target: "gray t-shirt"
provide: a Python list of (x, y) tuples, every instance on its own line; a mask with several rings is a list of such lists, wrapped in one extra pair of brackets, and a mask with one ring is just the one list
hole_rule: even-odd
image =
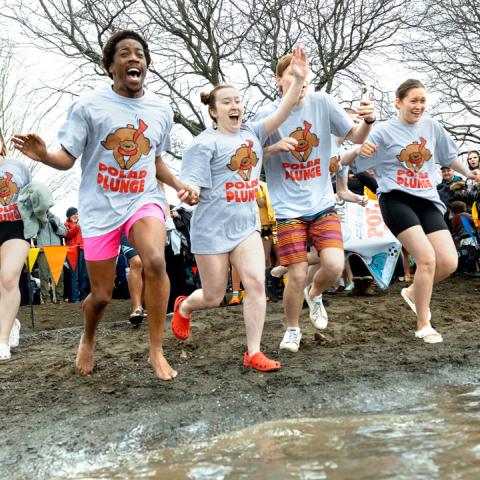
[(195, 138), (193, 142), (184, 150), (180, 177), (184, 182), (201, 188), (199, 203), (193, 213), (191, 223), (191, 236), (192, 252), (198, 254), (213, 254), (230, 252), (254, 231), (260, 229), (256, 207), (256, 198), (262, 161), (263, 145), (267, 138), (263, 122), (243, 124), (238, 133), (232, 134), (222, 133), (212, 128), (207, 129)]
[(367, 141), (378, 146), (377, 150), (371, 158), (357, 157), (355, 163), (358, 171), (373, 169), (378, 183), (378, 190), (380, 194), (396, 190), (427, 199), (433, 202), (442, 213), (446, 212), (446, 207), (440, 199), (436, 186), (437, 163), (448, 168), (458, 155), (458, 149), (454, 141), (438, 122), (430, 118), (423, 118), (415, 124), (405, 124), (396, 118), (377, 125), (371, 133)]
[(22, 220), (17, 203), (20, 190), (26, 185), (31, 182), (31, 176), (30, 172), (24, 163), (8, 156), (6, 156), (0, 164), (0, 223), (5, 222)]
[(170, 147), (170, 132), (173, 122), (173, 112), (165, 101), (148, 92), (140, 98), (131, 99), (119, 95), (109, 86), (90, 94), (83, 96), (70, 106), (66, 120), (59, 132), (59, 141), (70, 154), (77, 158), (81, 156), (82, 177), (79, 192), (79, 211), (84, 237), (91, 237), (109, 233), (124, 223), (143, 205), (153, 203), (165, 208), (165, 194), (158, 186), (156, 178), (155, 158)]
[[(295, 218), (314, 214), (334, 205), (335, 201), (329, 170), (333, 143), (336, 143), (332, 136), (346, 137), (354, 125), (353, 122), (340, 106), (327, 94), (320, 92), (307, 94), (301, 105), (295, 108), (287, 120), (269, 139), (268, 144), (273, 144), (285, 137), (293, 137), (299, 142), (295, 151), (278, 153), (270, 156), (264, 166), (272, 204), (278, 219)], [(279, 107), (280, 98), (261, 109), (254, 120), (264, 119)]]

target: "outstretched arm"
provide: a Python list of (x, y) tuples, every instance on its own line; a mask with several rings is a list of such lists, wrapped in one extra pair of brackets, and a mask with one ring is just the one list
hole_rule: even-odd
[(359, 156), (363, 156), (369, 158), (373, 156), (377, 149), (376, 145), (369, 143), (365, 143), (355, 147), (343, 153), (341, 157), (341, 163), (344, 165), (349, 165)]
[(299, 100), (302, 89), (304, 87), (308, 72), (308, 65), (305, 50), (300, 46), (296, 46), (293, 51), (293, 57), (290, 64), (291, 70), (294, 76), (294, 81), (286, 93), (285, 91), (279, 106), (276, 111), (266, 118), (264, 122), (265, 128), (268, 136), (275, 132), (280, 126), (289, 116), (292, 110)]
[(199, 193), (196, 188), (183, 183), (175, 176), (164, 162), (160, 156), (158, 156), (155, 161), (156, 165), (156, 176), (159, 181), (171, 187), (177, 191), (177, 195), (180, 201), (193, 205), (198, 203), (198, 197)]
[(463, 164), (461, 160), (457, 158), (451, 163), (450, 168), (451, 168), (462, 175), (466, 177), (472, 179), (476, 179), (480, 184), (480, 170), (475, 170), (471, 171)]
[(63, 148), (56, 152), (48, 152), (46, 145), (42, 138), (36, 134), (14, 134), (11, 140), (15, 149), (16, 149), (33, 160), (60, 170), (69, 170), (74, 164), (76, 158)]

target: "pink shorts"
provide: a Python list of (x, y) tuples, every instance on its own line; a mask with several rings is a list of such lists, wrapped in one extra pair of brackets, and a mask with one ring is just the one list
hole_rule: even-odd
[(93, 237), (84, 238), (84, 252), (85, 260), (90, 261), (99, 261), (113, 258), (118, 255), (121, 242), (121, 236), (123, 231), (127, 237), (134, 223), (144, 217), (154, 217), (165, 222), (165, 215), (161, 207), (156, 204), (150, 203), (139, 208), (125, 223), (108, 233)]

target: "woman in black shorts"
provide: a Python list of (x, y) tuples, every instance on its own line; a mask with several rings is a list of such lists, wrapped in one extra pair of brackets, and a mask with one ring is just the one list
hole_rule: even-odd
[(20, 323), (15, 319), (20, 303), (19, 280), (22, 268), (28, 253), (29, 245), (24, 238), (23, 224), (17, 205), (17, 201), (20, 190), (31, 180), (30, 172), (24, 164), (7, 156), (7, 149), (0, 133), (0, 314), (0, 362), (8, 362), (11, 358), (10, 349), (17, 346), (19, 341)]
[(416, 262), (417, 268), (413, 284), (402, 290), (402, 297), (417, 316), (417, 328), (415, 336), (430, 344), (443, 341), (442, 337), (431, 325), (430, 303), (433, 285), (452, 274), (457, 268), (457, 253), (443, 216), (446, 208), (439, 198), (436, 186), (437, 163), (455, 170), (468, 178), (477, 179), (476, 174), (469, 171), (458, 158), (458, 150), (454, 142), (442, 126), (434, 120), (424, 116), (426, 101), (426, 90), (419, 80), (407, 80), (396, 90), (396, 106), (399, 112), (399, 117), (382, 123), (373, 130), (366, 143), (356, 149), (359, 156), (356, 161), (357, 170), (373, 169), (378, 183), (379, 201), (384, 222)]

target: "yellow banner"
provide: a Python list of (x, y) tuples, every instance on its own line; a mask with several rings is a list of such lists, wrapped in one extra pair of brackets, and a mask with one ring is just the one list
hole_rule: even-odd
[(369, 187), (364, 186), (364, 195), (371, 200), (377, 200), (377, 198), (376, 194), (369, 189), (367, 188)]
[(40, 251), (40, 248), (30, 248), (27, 259), (27, 266), (30, 272), (31, 273), (37, 258)]
[(42, 246), (44, 252), (55, 284), (57, 284), (60, 277), (68, 250), (68, 246)]

